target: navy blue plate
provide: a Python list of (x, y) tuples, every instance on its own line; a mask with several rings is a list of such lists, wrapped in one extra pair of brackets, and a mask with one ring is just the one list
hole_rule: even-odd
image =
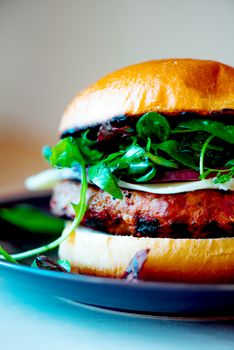
[[(127, 282), (123, 280), (117, 280), (80, 275), (69, 274), (35, 269), (27, 266), (10, 264), (2, 260), (0, 262), (0, 276), (7, 280), (7, 283), (31, 289), (41, 293), (46, 293), (72, 300), (77, 302), (111, 309), (148, 314), (180, 315), (197, 315), (201, 316), (234, 315), (234, 284), (219, 285), (215, 284), (206, 285), (178, 283), (146, 282), (142, 281), (136, 282)], [(26, 246), (40, 243), (40, 236), (35, 238), (32, 234), (24, 233), (22, 231), (19, 239), (19, 230), (16, 238), (13, 227), (9, 231), (4, 225), (4, 232), (8, 231), (6, 241), (6, 235), (2, 238), (2, 229), (4, 224), (0, 222), (0, 240), (4, 239), (4, 244), (9, 244), (12, 232), (13, 239), (17, 241), (16, 248), (22, 251)], [(31, 204), (48, 211), (49, 195), (42, 195), (40, 196), (24, 196), (8, 199), (0, 203), (0, 207), (10, 207), (16, 204), (25, 203)]]

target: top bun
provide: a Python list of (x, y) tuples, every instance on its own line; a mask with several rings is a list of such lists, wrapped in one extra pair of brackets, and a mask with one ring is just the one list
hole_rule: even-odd
[(78, 130), (110, 120), (114, 117), (122, 115), (133, 116), (138, 116), (150, 111), (154, 111), (169, 116), (173, 116), (182, 112), (186, 112), (197, 113), (205, 116), (212, 112), (221, 112), (226, 109), (230, 110), (234, 110), (234, 68), (230, 66), (214, 61), (189, 59), (162, 59), (133, 65), (122, 69), (108, 75), (98, 81), (79, 94), (69, 105), (65, 111), (62, 120), (58, 133), (62, 134), (71, 129)]

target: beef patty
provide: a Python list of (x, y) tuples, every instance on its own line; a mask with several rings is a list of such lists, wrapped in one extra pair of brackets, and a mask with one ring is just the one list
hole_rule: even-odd
[[(85, 215), (82, 221), (82, 225), (105, 232), (118, 235), (130, 235), (138, 237), (157, 237), (180, 238), (210, 238), (234, 236), (234, 193), (230, 191), (226, 192), (217, 190), (204, 190), (175, 194), (162, 195), (130, 190), (123, 190), (123, 200), (115, 199), (107, 193), (94, 186), (90, 186), (87, 193), (88, 201), (88, 207)], [(58, 184), (55, 188), (53, 196), (51, 200), (51, 208), (54, 215), (70, 218), (74, 218), (74, 212), (70, 202), (76, 203), (79, 201), (80, 183), (73, 181), (65, 181)]]

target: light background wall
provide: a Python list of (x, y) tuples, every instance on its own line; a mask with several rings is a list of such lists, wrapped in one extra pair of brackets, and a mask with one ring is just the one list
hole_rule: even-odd
[(7, 193), (22, 190), (24, 177), (47, 167), (40, 155), (40, 149), (43, 144), (54, 144), (57, 140), (57, 127), (62, 113), (67, 103), (78, 91), (108, 72), (139, 61), (167, 57), (188, 57), (213, 59), (234, 65), (234, 0), (95, 0), (0, 0), (0, 155), (0, 196)]

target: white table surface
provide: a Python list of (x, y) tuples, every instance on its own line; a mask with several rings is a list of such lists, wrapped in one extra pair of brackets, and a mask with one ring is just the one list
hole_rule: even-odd
[(134, 316), (103, 311), (97, 309), (84, 307), (80, 305), (46, 295), (35, 294), (8, 284), (5, 280), (0, 278), (0, 349), (5, 350), (28, 350), (41, 350), (99, 349), (104, 350), (135, 349), (211, 349), (234, 350), (234, 321), (205, 321), (179, 321), (150, 317)]

